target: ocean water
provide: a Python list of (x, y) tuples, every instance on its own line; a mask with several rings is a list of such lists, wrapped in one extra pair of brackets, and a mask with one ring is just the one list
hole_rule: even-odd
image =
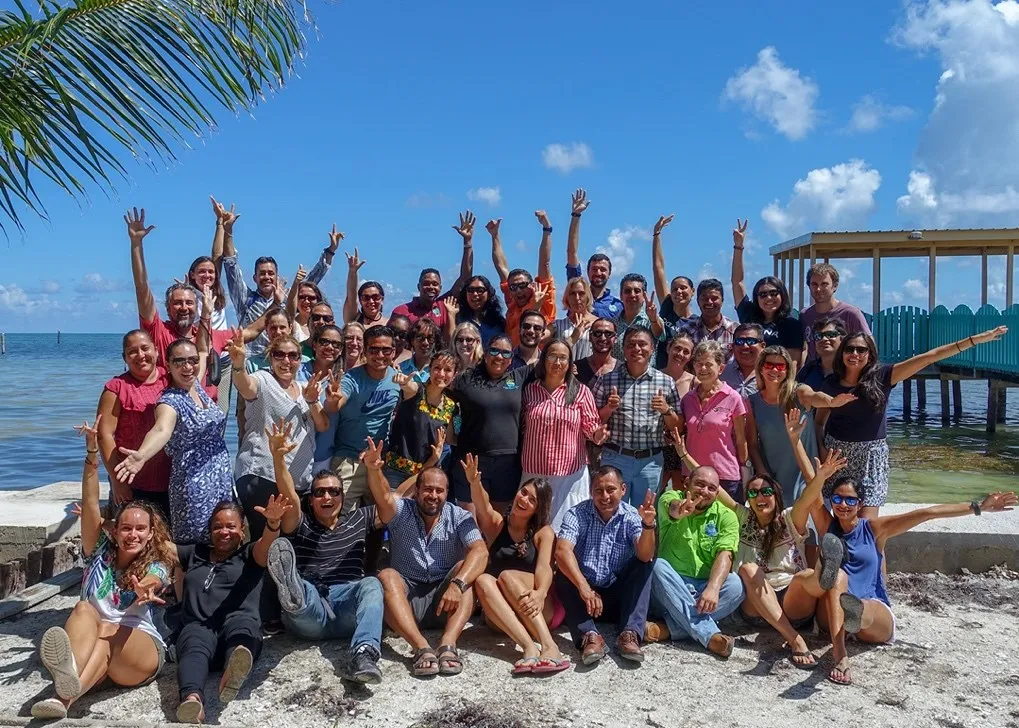
[[(59, 344), (54, 334), (7, 334), (7, 354), (0, 357), (0, 489), (30, 488), (61, 480), (80, 480), (84, 446), (71, 427), (93, 417), (104, 382), (124, 371), (120, 334), (62, 334)], [(968, 499), (992, 490), (1015, 489), (1019, 472), (1019, 391), (1012, 391), (1007, 408), (1007, 422), (993, 436), (983, 431), (987, 391), (984, 381), (963, 382), (963, 418), (947, 428), (940, 424), (940, 393), (936, 383), (928, 384), (927, 411), (915, 413), (910, 423), (903, 423), (901, 386), (894, 391), (888, 412), (892, 467), (891, 500), (901, 502), (938, 502)], [(236, 421), (232, 414), (227, 420), (227, 445), (235, 453), (237, 440)]]

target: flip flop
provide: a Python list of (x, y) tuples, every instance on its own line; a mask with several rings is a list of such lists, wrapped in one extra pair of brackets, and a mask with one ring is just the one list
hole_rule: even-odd
[(558, 659), (546, 657), (540, 659), (532, 670), (532, 673), (541, 675), (558, 673), (568, 669), (572, 666), (569, 657), (563, 657)]
[(844, 616), (844, 625), (845, 631), (851, 634), (858, 634), (861, 630), (864, 607), (863, 603), (859, 598), (847, 592), (840, 595), (840, 605), (842, 608)]
[(819, 570), (818, 581), (823, 590), (828, 591), (834, 587), (845, 555), (845, 547), (843, 541), (833, 534), (827, 532), (822, 539), (819, 552)]
[(513, 664), (512, 675), (520, 675), (531, 674), (539, 661), (537, 657), (525, 657)]
[[(812, 671), (818, 664), (816, 658), (811, 651), (807, 650), (802, 652), (790, 649), (789, 661), (796, 668), (808, 671)], [(794, 658), (809, 658), (812, 662), (804, 663), (797, 663)]]
[[(852, 685), (851, 669), (847, 663), (846, 668), (840, 668), (837, 663), (829, 672), (826, 679), (834, 684), (842, 686), (848, 686)], [(841, 678), (835, 676), (841, 674)]]

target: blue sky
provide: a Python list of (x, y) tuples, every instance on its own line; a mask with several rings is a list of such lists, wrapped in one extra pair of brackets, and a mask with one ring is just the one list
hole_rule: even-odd
[[(475, 271), (493, 276), (485, 220), (503, 216), (503, 240), (512, 266), (534, 267), (541, 230), (532, 212), (546, 208), (554, 225), (554, 273), (562, 278), (571, 191), (583, 185), (594, 202), (583, 218), (582, 257), (606, 247), (621, 270), (650, 273), (650, 228), (660, 214), (677, 214), (665, 237), (669, 275), (729, 277), (732, 227), (737, 217), (750, 217), (749, 283), (772, 269), (767, 247), (810, 230), (1015, 226), (1019, 199), (1019, 2), (968, 2), (746, 3), (739, 7), (705, 3), (436, 3), (310, 2), (319, 32), (310, 32), (306, 58), (284, 90), (247, 115), (218, 114), (219, 128), (181, 152), (177, 165), (157, 172), (136, 164), (111, 200), (95, 189), (85, 205), (53, 193), (47, 199), (50, 222), (29, 219), (26, 234), (0, 244), (0, 331), (125, 331), (137, 320), (122, 211), (144, 205), (156, 230), (146, 241), (153, 285), (163, 287), (210, 247), (214, 223), (207, 195), (238, 206), (236, 240), (245, 272), (257, 255), (274, 254), (285, 276), (314, 262), (334, 221), (368, 262), (361, 272), (390, 286), (387, 309), (409, 298), (421, 266), (453, 271), (459, 261), (459, 239), (449, 227), (466, 206), (478, 213)], [(884, 262), (884, 304), (927, 304), (925, 259)], [(938, 303), (980, 303), (978, 262), (942, 262)], [(840, 297), (870, 309), (870, 261), (845, 263)], [(991, 259), (990, 300), (1000, 306), (1004, 299), (1004, 258)], [(339, 255), (324, 288), (330, 298), (342, 301), (346, 261)]]

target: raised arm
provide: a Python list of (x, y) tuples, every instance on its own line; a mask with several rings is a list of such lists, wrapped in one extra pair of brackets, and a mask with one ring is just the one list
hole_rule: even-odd
[(492, 256), (493, 264), (500, 278), (501, 283), (508, 279), (509, 268), (501, 242), (500, 233), (501, 218), (488, 221), (486, 228), (490, 234), (492, 239)]
[(297, 444), (289, 439), (292, 432), (292, 424), (287, 422), (284, 426), (284, 420), (281, 416), (278, 423), (272, 423), (272, 430), (266, 429), (265, 434), (268, 439), (269, 449), (273, 460), (274, 476), (279, 494), (288, 499), (293, 506), (284, 513), (281, 519), (282, 533), (286, 535), (293, 534), (298, 528), (301, 517), (301, 503), (295, 487), (293, 479), (286, 462), (286, 456), (296, 448)]
[(552, 227), (549, 218), (544, 210), (537, 210), (535, 215), (542, 227), (542, 239), (539, 247), (537, 272), (536, 277), (546, 281), (551, 278), (551, 254), (552, 246), (551, 239)]
[(477, 456), (467, 452), (465, 461), (460, 461), (469, 483), (472, 501), (475, 507), (475, 515), (482, 533), (487, 543), (491, 543), (498, 535), (503, 524), (503, 516), (492, 507), (489, 496), (482, 483)]
[(317, 262), (308, 273), (306, 279), (308, 282), (317, 284), (321, 282), (330, 270), (333, 259), (340, 243), (345, 237), (343, 232), (337, 232), (335, 222), (329, 235), (330, 243), (322, 252)]
[(815, 526), (822, 535), (828, 532), (832, 518), (822, 500), (822, 494), (823, 486), (827, 479), (846, 466), (847, 460), (841, 456), (841, 451), (835, 450), (828, 452), (824, 460), (814, 459), (814, 476), (807, 484), (804, 490), (794, 504), (792, 510), (792, 519), (795, 527), (802, 534), (805, 530), (808, 516), (813, 516)]
[(307, 273), (300, 263), (298, 269), (295, 274), (294, 279), (287, 297), (286, 310), (291, 319), (295, 318), (298, 311), (298, 295), (301, 284), (306, 279)]
[(653, 562), (656, 552), (656, 533), (657, 513), (655, 503), (655, 493), (650, 488), (646, 493), (644, 502), (637, 509), (642, 521), (641, 531), (634, 545), (637, 559), (644, 562)]
[(167, 444), (177, 423), (177, 411), (169, 405), (164, 403), (160, 403), (156, 405), (155, 418), (155, 423), (146, 435), (140, 447), (136, 450), (119, 447), (120, 453), (124, 456), (115, 468), (116, 478), (121, 481), (130, 484), (147, 461)]
[(893, 365), (891, 377), (892, 386), (896, 385), (902, 381), (913, 376), (928, 366), (949, 357), (963, 352), (978, 345), (995, 341), (1003, 337), (1008, 331), (1007, 326), (999, 326), (994, 329), (975, 334), (959, 341), (941, 346), (897, 364)]
[(343, 377), (338, 378), (332, 377), (327, 388), (327, 393), (325, 403), (325, 412), (329, 415), (335, 414), (345, 405), (348, 400), (348, 395), (342, 390)]
[(131, 262), (139, 316), (145, 322), (153, 321), (157, 315), (156, 304), (148, 281), (143, 249), (143, 240), (156, 226), (145, 227), (145, 209), (132, 208), (124, 217), (131, 245)]
[(375, 501), (377, 518), (381, 524), (387, 524), (395, 517), (397, 509), (397, 499), (382, 472), (383, 464), (382, 454), (383, 444), (381, 440), (376, 444), (372, 438), (368, 436), (366, 449), (361, 453), (360, 458), (367, 470), (367, 482), (372, 496)]
[(304, 388), (302, 394), (309, 407), (309, 413), (312, 419), (316, 432), (326, 432), (329, 428), (329, 417), (324, 410), (321, 402), (322, 384), (332, 376), (329, 370), (314, 374)]
[(869, 521), (879, 547), (883, 551), (885, 541), (908, 531), (923, 523), (933, 519), (963, 516), (973, 514), (980, 515), (985, 512), (993, 512), (1012, 511), (1017, 504), (1017, 495), (1013, 492), (996, 492), (988, 495), (979, 502), (936, 505), (914, 510), (905, 513), (874, 518)]
[(580, 238), (580, 228), (581, 216), (588, 207), (590, 203), (583, 188), (578, 188), (572, 196), (571, 220), (568, 233), (567, 246), (567, 269), (581, 269), (581, 264), (578, 253)]
[(358, 306), (358, 299), (357, 294), (359, 270), (365, 264), (364, 260), (360, 259), (358, 248), (355, 247), (353, 256), (345, 253), (348, 265), (346, 288), (346, 293), (343, 306), (343, 318), (345, 323), (349, 323), (353, 321), (357, 318)]
[(82, 483), (81, 521), (82, 549), (85, 556), (90, 555), (95, 547), (102, 530), (103, 524), (99, 501), (100, 493), (98, 474), (99, 459), (98, 452), (99, 427), (101, 419), (101, 414), (91, 427), (86, 421), (83, 425), (75, 426), (75, 430), (85, 438), (86, 452), (83, 468)]
[(258, 392), (258, 380), (247, 372), (246, 361), (247, 354), (242, 331), (238, 329), (233, 331), (233, 336), (227, 345), (227, 351), (231, 359), (233, 386), (244, 399), (250, 401), (256, 399)]
[[(806, 425), (807, 413), (802, 412), (796, 407), (786, 412), (784, 416), (786, 432), (792, 446), (798, 467), (804, 478), (804, 482), (808, 482), (814, 477), (815, 471), (801, 439), (801, 435)], [(816, 437), (815, 433), (810, 433), (810, 437)]]
[(473, 275), (473, 250), (472, 239), (477, 218), (469, 209), (460, 214), (460, 225), (451, 227), (462, 237), (463, 247), (459, 276), (444, 296), (447, 299), (456, 297), (462, 288)]
[(731, 268), (731, 280), (734, 305), (738, 305), (747, 295), (744, 283), (744, 271), (743, 256), (745, 236), (749, 219), (741, 221), (737, 218), (737, 227), (733, 229), (733, 254)]
[(116, 394), (105, 389), (101, 395), (97, 409), (95, 428), (98, 432), (98, 445), (101, 457), (110, 479), (111, 497), (115, 503), (119, 504), (131, 500), (132, 494), (130, 487), (125, 483), (121, 483), (114, 475), (116, 466), (120, 461), (121, 457), (115, 441), (115, 433), (117, 428), (121, 407)]
[(260, 538), (255, 544), (252, 554), (255, 561), (259, 566), (263, 567), (267, 566), (267, 559), (270, 546), (280, 534), (282, 519), (294, 506), (288, 497), (281, 495), (271, 495), (264, 506), (255, 506), (254, 510), (265, 518), (265, 527)]
[(667, 216), (660, 216), (654, 227), (652, 243), (653, 273), (655, 290), (660, 304), (664, 303), (670, 294), (668, 279), (666, 273), (665, 261), (661, 243), (661, 232), (674, 220), (675, 214)]

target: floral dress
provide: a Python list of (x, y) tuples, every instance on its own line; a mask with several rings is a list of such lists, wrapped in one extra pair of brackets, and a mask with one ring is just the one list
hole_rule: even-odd
[(165, 449), (171, 460), (171, 473), (169, 491), (171, 514), (170, 521), (174, 541), (182, 544), (209, 543), (208, 522), (217, 503), (233, 499), (231, 462), (224, 437), (227, 416), (213, 403), (202, 387), (196, 388), (203, 405), (198, 407), (189, 392), (175, 387), (168, 387), (158, 402), (170, 406), (177, 412), (177, 423)]

